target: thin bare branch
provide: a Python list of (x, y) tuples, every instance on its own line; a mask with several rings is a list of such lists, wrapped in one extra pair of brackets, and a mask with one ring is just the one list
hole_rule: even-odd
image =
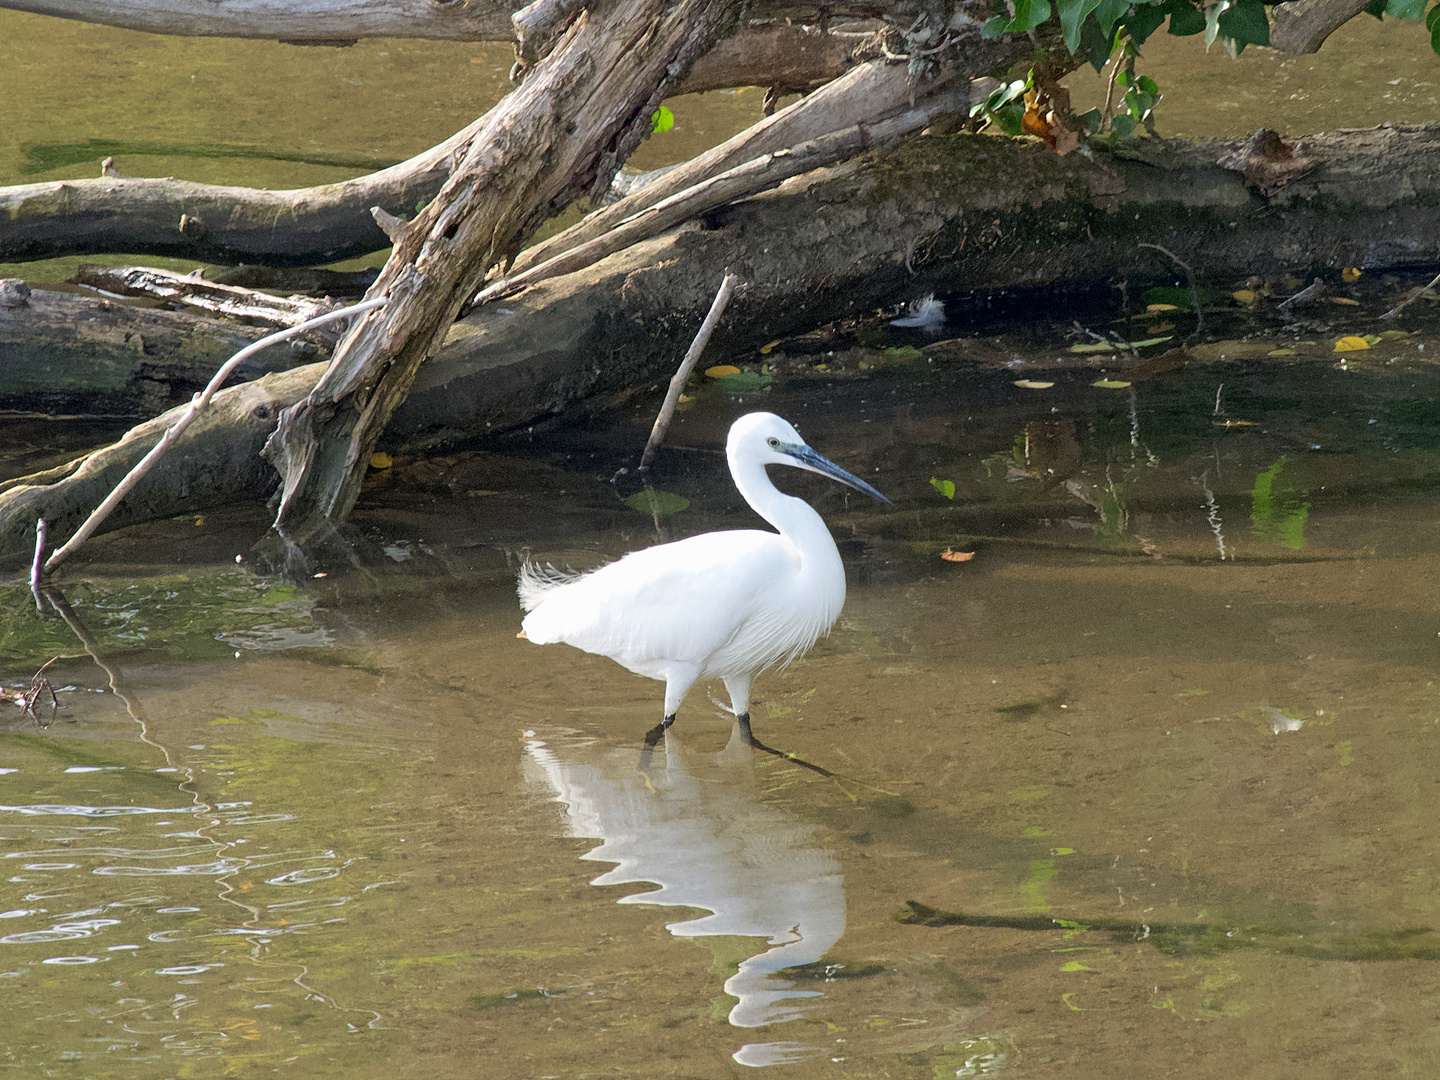
[(205, 389), (196, 396), (189, 407), (151, 450), (131, 470), (67, 542), (47, 559), (42, 570), (49, 574), (85, 542), (154, 464), (170, 447), (204, 408), (234, 370), (250, 356), (268, 346), (300, 335), (307, 331), (334, 321), (376, 309), (388, 302), (388, 297), (381, 296), (339, 309), (267, 336), (239, 351), (218, 370)]
[(732, 296), (738, 281), (736, 275), (726, 272), (710, 309), (669, 385), (666, 397), (658, 414), (640, 461), (639, 470), (646, 470), (663, 442), (683, 389)]

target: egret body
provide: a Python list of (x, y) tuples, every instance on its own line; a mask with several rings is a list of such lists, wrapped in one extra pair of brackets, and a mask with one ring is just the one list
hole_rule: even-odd
[(843, 565), (834, 542), (820, 515), (804, 500), (779, 492), (766, 473), (766, 465), (788, 465), (823, 474), (888, 503), (878, 490), (814, 452), (787, 421), (771, 413), (752, 413), (738, 419), (729, 430), (726, 453), (734, 484), (749, 505), (778, 531), (742, 530), (711, 532), (635, 552), (584, 576), (562, 575), (526, 566), (519, 580), (524, 636), (536, 644), (564, 643), (613, 659), (632, 672), (665, 682), (664, 725), (672, 724), (684, 697), (698, 679), (722, 678), (736, 716), (747, 721), (752, 680), (758, 671), (801, 654), (832, 627), (842, 609), (846, 588)]

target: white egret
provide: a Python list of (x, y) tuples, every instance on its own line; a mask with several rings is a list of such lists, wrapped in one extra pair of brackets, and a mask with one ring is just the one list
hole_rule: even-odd
[(778, 491), (766, 474), (766, 465), (788, 465), (825, 475), (889, 504), (881, 492), (813, 451), (788, 422), (771, 413), (752, 413), (738, 419), (731, 427), (725, 449), (734, 484), (749, 505), (778, 531), (742, 530), (711, 532), (637, 551), (593, 572), (574, 576), (527, 565), (520, 575), (518, 591), (526, 615), (521, 636), (537, 644), (563, 643), (613, 659), (632, 672), (666, 682), (663, 728), (672, 724), (689, 689), (701, 678), (721, 678), (737, 718), (747, 725), (752, 680), (756, 672), (799, 655), (830, 630), (842, 609), (846, 588), (843, 563), (822, 517), (806, 502)]

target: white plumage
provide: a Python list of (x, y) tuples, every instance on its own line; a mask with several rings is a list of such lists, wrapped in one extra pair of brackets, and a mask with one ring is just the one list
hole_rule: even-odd
[(665, 681), (664, 723), (672, 722), (687, 692), (699, 679), (722, 678), (738, 718), (748, 716), (751, 681), (758, 671), (804, 652), (834, 624), (845, 600), (844, 566), (821, 516), (807, 502), (776, 490), (765, 471), (767, 464), (785, 464), (821, 473), (887, 502), (874, 488), (812, 451), (789, 423), (771, 413), (752, 413), (734, 422), (727, 441), (727, 457), (734, 482), (750, 506), (779, 532), (740, 530), (708, 533), (638, 551), (593, 572), (575, 577), (528, 565), (521, 573), (518, 590), (524, 610), (523, 635), (536, 644), (564, 643), (613, 659), (634, 673)]

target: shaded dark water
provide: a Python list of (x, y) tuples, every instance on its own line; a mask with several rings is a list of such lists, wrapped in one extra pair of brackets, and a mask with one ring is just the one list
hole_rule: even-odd
[[(338, 557), (299, 584), (264, 573), (249, 550), (265, 520), (248, 509), (163, 523), (98, 540), (67, 576), (66, 594), (103, 670), (62, 620), (38, 621), (21, 582), (5, 587), (3, 684), (20, 689), (50, 656), (63, 710), (48, 729), (14, 718), (0, 748), (0, 986), (7, 1004), (7, 1062), (33, 1076), (292, 1075), (721, 1075), (749, 1066), (837, 1076), (1148, 1076), (1158, 1062), (1189, 1076), (1433, 1075), (1440, 882), (1433, 804), (1440, 728), (1436, 375), (1427, 332), (1337, 358), (1315, 324), (1309, 356), (1175, 363), (1071, 354), (1061, 328), (909, 346), (776, 349), (767, 378), (705, 381), (680, 419), (654, 482), (690, 505), (658, 521), (661, 537), (754, 523), (729, 485), (718, 449), (731, 418), (758, 407), (791, 416), (814, 445), (894, 497), (894, 510), (868, 505), (810, 475), (777, 478), (823, 510), (847, 558), (852, 591), (835, 633), (801, 661), (757, 680), (755, 735), (779, 756), (736, 740), (729, 717), (698, 688), (671, 735), (647, 757), (640, 738), (659, 716), (660, 687), (593, 656), (520, 642), (512, 576), (521, 553), (581, 567), (657, 539), (657, 520), (622, 501), (637, 489), (607, 479), (641, 447), (655, 402), (479, 451), (397, 464), (372, 478), (351, 533), (353, 565)], [(908, 902), (981, 919), (915, 918)]]

